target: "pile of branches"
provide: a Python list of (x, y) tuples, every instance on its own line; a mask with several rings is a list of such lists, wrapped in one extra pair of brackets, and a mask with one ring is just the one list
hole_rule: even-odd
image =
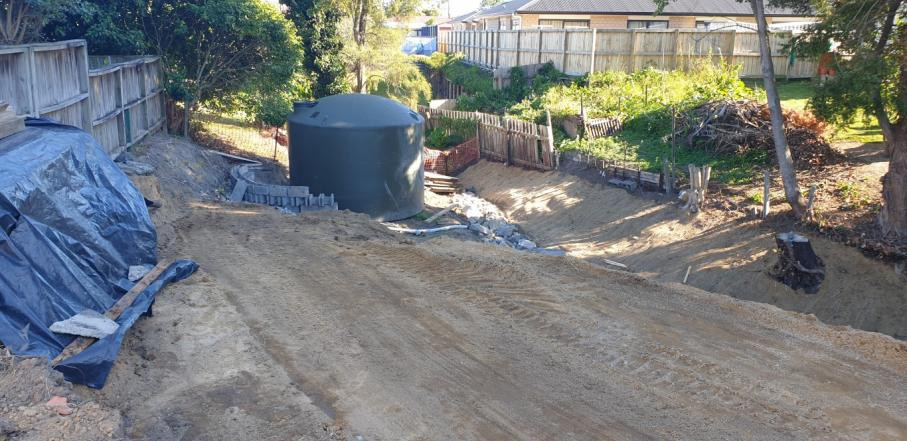
[[(688, 145), (697, 147), (719, 154), (739, 154), (760, 149), (774, 152), (774, 144), (771, 131), (771, 116), (768, 106), (754, 101), (734, 101), (728, 100), (707, 103), (681, 116), (677, 126), (679, 130), (677, 135), (684, 137)], [(815, 166), (834, 163), (844, 159), (843, 155), (832, 148), (824, 135), (827, 125), (809, 112), (784, 111), (785, 133), (794, 162), (799, 167)]]

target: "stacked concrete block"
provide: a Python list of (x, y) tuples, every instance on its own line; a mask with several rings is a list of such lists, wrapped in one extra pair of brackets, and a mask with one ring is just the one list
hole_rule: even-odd
[(333, 194), (329, 195), (321, 194), (317, 196), (309, 193), (308, 187), (302, 186), (287, 186), (257, 183), (255, 177), (255, 172), (261, 165), (239, 165), (230, 170), (236, 184), (229, 200), (237, 202), (241, 201), (272, 206), (295, 212), (329, 210), (339, 210)]

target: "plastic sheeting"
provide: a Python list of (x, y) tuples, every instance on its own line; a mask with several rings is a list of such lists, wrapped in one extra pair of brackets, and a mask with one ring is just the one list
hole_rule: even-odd
[(437, 51), (438, 45), (436, 37), (406, 37), (402, 49), (403, 53), (410, 55), (430, 55)]
[[(156, 261), (156, 234), (142, 195), (89, 134), (76, 128), (31, 119), (26, 130), (0, 140), (0, 340), (12, 353), (22, 356), (42, 356), (50, 359), (58, 355), (76, 337), (50, 332), (49, 325), (88, 309), (103, 313), (135, 284), (127, 279), (131, 265), (154, 265)], [(96, 342), (86, 350), (55, 367), (69, 380), (98, 388), (102, 387), (115, 360), (124, 335), (138, 317), (149, 311), (155, 295), (167, 283), (187, 277), (198, 267), (192, 261), (179, 261), (170, 266), (157, 281), (146, 288), (117, 321), (120, 325), (117, 332)]]

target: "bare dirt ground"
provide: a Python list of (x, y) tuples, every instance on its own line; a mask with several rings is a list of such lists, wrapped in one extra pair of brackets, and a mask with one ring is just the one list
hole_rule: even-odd
[(902, 338), (907, 337), (907, 283), (891, 266), (864, 256), (857, 249), (819, 237), (811, 237), (816, 253), (825, 260), (827, 275), (817, 296), (794, 291), (770, 277), (766, 272), (775, 262), (774, 228), (759, 221), (747, 221), (703, 214), (692, 220), (674, 204), (666, 204), (653, 198), (638, 197), (618, 188), (594, 183), (570, 174), (534, 172), (483, 161), (460, 175), (465, 186), (475, 188), (481, 196), (497, 204), (541, 245), (562, 247), (572, 256), (597, 261), (604, 258), (627, 264), (633, 270), (661, 281), (680, 282), (690, 266), (689, 284), (708, 291), (726, 294), (742, 299), (774, 304), (784, 309), (813, 314), (826, 323), (880, 332)]
[(166, 289), (157, 300), (154, 316), (140, 321), (127, 339), (107, 386), (100, 392), (84, 391), (105, 405), (122, 410), (125, 436), (146, 439), (544, 439), (902, 439), (907, 438), (907, 345), (886, 336), (822, 324), (814, 318), (679, 285), (664, 285), (637, 275), (608, 270), (579, 259), (548, 257), (447, 237), (416, 240), (392, 233), (366, 217), (346, 212), (287, 215), (265, 207), (209, 201), (179, 201), (165, 182), (140, 181), (143, 191), (156, 192), (170, 209), (153, 214), (163, 233), (161, 257), (196, 259), (203, 269), (189, 280)]
[[(65, 430), (40, 438), (35, 427), (23, 439), (102, 439), (110, 437), (151, 440), (506, 439), (907, 439), (907, 344), (884, 335), (825, 325), (812, 317), (675, 284), (665, 285), (638, 275), (606, 269), (581, 259), (548, 257), (446, 236), (416, 240), (393, 233), (363, 216), (345, 212), (289, 215), (264, 207), (190, 197), (185, 185), (195, 183), (213, 191), (224, 183), (172, 175), (172, 179), (136, 178), (140, 190), (164, 205), (152, 213), (160, 234), (161, 258), (194, 258), (202, 269), (186, 281), (167, 287), (157, 298), (153, 316), (141, 319), (129, 334), (104, 390), (73, 389), (81, 407), (98, 406), (94, 427), (115, 423), (110, 434), (83, 436)], [(196, 157), (189, 144), (163, 139), (173, 151), (160, 159)], [(0, 390), (13, 396), (19, 390), (58, 393), (58, 389), (16, 388), (6, 379)], [(68, 421), (52, 415), (39, 428), (62, 427)]]

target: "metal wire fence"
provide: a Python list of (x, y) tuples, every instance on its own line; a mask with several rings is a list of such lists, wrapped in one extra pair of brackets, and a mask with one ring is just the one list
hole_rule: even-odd
[(277, 128), (263, 126), (246, 121), (239, 117), (205, 112), (198, 112), (193, 115), (193, 125), (192, 136), (194, 140), (200, 144), (242, 156), (253, 156), (259, 158), (274, 160), (284, 165), (288, 165), (288, 158), (287, 139), (285, 130)]

